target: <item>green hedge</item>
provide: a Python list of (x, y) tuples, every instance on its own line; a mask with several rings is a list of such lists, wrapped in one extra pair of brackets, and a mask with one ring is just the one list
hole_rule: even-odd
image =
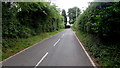
[(80, 15), (79, 16), (77, 22), (77, 27), (81, 30), (88, 33), (100, 35), (98, 36), (117, 36), (115, 35), (119, 36), (120, 34), (120, 26), (119, 28), (120, 24), (120, 9), (119, 5), (120, 7), (120, 2), (93, 2), (91, 3), (90, 3), (89, 7)]
[(13, 2), (15, 3), (7, 2), (8, 3), (2, 2), (2, 6), (3, 8), (2, 13), (3, 11), (2, 15), (2, 19), (3, 31), (3, 38), (16, 38), (18, 37), (23, 38), (27, 38), (31, 36), (40, 34), (44, 32), (52, 32), (58, 30), (63, 27), (62, 22), (62, 16), (60, 15), (58, 10), (57, 10), (55, 5), (50, 5), (50, 3), (48, 2)]

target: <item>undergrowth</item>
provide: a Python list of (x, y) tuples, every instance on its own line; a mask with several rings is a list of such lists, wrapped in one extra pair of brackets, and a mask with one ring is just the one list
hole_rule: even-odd
[(116, 40), (115, 42), (115, 39), (113, 39), (114, 41), (111, 40), (110, 42), (110, 39), (102, 39), (97, 36), (83, 32), (79, 30), (77, 30), (73, 28), (73, 29), (76, 33), (79, 38), (84, 45), (84, 46), (88, 47), (87, 48), (94, 57), (96, 59), (96, 63), (97, 62), (102, 66), (113, 66), (111, 67), (115, 68), (120, 66), (120, 56), (119, 58), (120, 54), (120, 46), (119, 48), (120, 42), (119, 43), (120, 40)]
[(42, 40), (55, 34), (64, 30), (62, 28), (61, 30), (53, 32), (49, 32), (40, 34), (41, 35), (34, 36), (27, 38), (15, 38), (11, 39), (10, 37), (10, 39), (6, 38), (7, 39), (2, 39), (2, 60), (3, 60), (11, 56), (12, 55), (13, 55), (18, 52), (30, 46), (31, 46), (36, 43), (41, 41)]

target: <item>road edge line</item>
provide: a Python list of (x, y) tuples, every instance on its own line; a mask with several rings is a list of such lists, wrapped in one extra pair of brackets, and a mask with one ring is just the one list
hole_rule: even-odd
[[(2, 61), (0, 61), (0, 63), (7, 61), (9, 59), (27, 50), (30, 48), (36, 45), (39, 43), (43, 42), (44, 40), (41, 41), (37, 43), (36, 43), (31, 46), (30, 46), (16, 53), (17, 53), (7, 58)], [(46, 40), (46, 39), (45, 39)]]
[(89, 59), (91, 63), (94, 67), (95, 68), (97, 68), (95, 64), (88, 53), (87, 52), (86, 50), (78, 38), (74, 32), (73, 32), (79, 43), (86, 54)]
[(64, 34), (63, 34), (61, 38), (65, 37), (64, 36)]

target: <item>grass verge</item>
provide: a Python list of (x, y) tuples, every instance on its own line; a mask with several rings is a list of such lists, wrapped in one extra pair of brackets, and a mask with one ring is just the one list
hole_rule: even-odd
[(11, 56), (24, 49), (30, 46), (31, 46), (36, 43), (39, 42), (44, 39), (53, 35), (55, 35), (55, 34), (60, 32), (64, 30), (65, 29), (61, 29), (61, 30), (53, 32), (49, 32), (40, 34), (41, 35), (33, 36), (28, 38), (24, 38), (10, 39), (2, 39), (3, 46), (2, 49), (2, 55), (0, 55), (2, 57), (2, 61), (3, 60)]
[(75, 32), (79, 38), (80, 40), (87, 49), (93, 56), (96, 60), (97, 63), (102, 66), (112, 66), (112, 68), (115, 68), (120, 66), (119, 63), (120, 65), (120, 56), (119, 58), (120, 54), (120, 48), (119, 50), (120, 46), (119, 48), (120, 42), (109, 42), (111, 41), (106, 42), (105, 38), (104, 40), (102, 40), (97, 36), (83, 32), (79, 30), (77, 30), (73, 28), (72, 28)]

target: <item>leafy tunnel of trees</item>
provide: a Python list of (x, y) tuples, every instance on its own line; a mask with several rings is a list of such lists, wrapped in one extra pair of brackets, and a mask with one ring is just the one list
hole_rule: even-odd
[(10, 2), (6, 2), (8, 3), (2, 2), (2, 24), (3, 28), (2, 35), (3, 33), (3, 38), (28, 38), (28, 37), (40, 34), (44, 32), (52, 32), (58, 30), (63, 27), (62, 21), (62, 17), (59, 13), (59, 10), (57, 10), (55, 5), (52, 5), (48, 2), (12, 2), (14, 3)]

